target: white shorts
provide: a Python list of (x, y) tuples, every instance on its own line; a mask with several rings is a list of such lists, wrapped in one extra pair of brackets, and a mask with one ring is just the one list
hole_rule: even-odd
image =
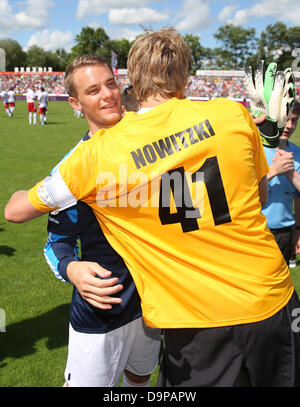
[(117, 386), (122, 376), (125, 369), (139, 376), (144, 376), (152, 374), (157, 367), (161, 341), (161, 330), (152, 328), (146, 326), (142, 318), (138, 319), (110, 332), (103, 334), (92, 334), (77, 332), (69, 325), (69, 340), (67, 366), (65, 372), (66, 386), (75, 387), (112, 387)]

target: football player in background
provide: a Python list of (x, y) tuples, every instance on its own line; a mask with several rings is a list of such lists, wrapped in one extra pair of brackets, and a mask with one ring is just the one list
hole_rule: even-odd
[[(150, 385), (150, 376), (157, 366), (160, 347), (160, 330), (147, 327), (143, 322), (139, 296), (132, 278), (122, 258), (112, 248), (105, 237), (92, 210), (86, 203), (80, 201), (64, 210), (52, 212), (48, 219), (48, 239), (44, 252), (47, 262), (58, 279), (74, 284), (71, 304), (69, 333), (68, 356), (65, 372), (65, 386), (78, 387), (115, 387), (123, 376), (122, 387), (146, 387)], [(80, 112), (84, 112), (89, 128), (81, 142), (90, 140), (96, 131), (120, 118), (121, 97), (110, 66), (97, 55), (84, 55), (75, 59), (66, 72), (65, 81), (71, 105)], [(91, 299), (99, 294), (101, 297), (118, 292), (120, 297), (112, 308), (111, 304), (100, 309), (90, 304), (84, 297)], [(93, 262), (112, 272), (111, 279), (100, 280), (93, 270), (93, 265), (86, 262)], [(129, 111), (131, 108), (126, 93), (123, 100)], [(72, 266), (75, 271), (72, 275), (67, 272)], [(79, 259), (78, 244), (80, 240), (81, 256)], [(83, 281), (77, 281), (81, 276)], [(87, 263), (90, 267), (85, 267)]]
[(26, 93), (26, 99), (28, 111), (28, 117), (29, 125), (31, 125), (33, 123), (35, 126), (37, 123), (37, 110), (36, 105), (37, 95), (35, 91), (35, 89), (33, 85), (29, 85), (29, 86)]

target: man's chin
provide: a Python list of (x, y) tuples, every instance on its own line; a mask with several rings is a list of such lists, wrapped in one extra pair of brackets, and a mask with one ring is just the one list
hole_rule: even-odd
[(110, 127), (118, 123), (121, 119), (122, 118), (122, 114), (120, 113), (115, 113), (111, 114), (106, 120), (106, 123), (105, 123), (107, 127)]

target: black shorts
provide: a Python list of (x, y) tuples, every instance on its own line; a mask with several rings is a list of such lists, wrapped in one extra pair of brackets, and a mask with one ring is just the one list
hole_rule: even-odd
[(297, 295), (295, 292), (287, 305), (275, 315), (263, 321), (247, 324), (224, 327), (192, 329), (164, 329), (163, 350), (157, 387), (190, 387), (235, 386), (239, 385), (239, 380), (242, 369), (247, 377), (251, 386), (265, 386), (288, 387), (300, 386), (300, 303)]
[(289, 228), (275, 229), (271, 229), (272, 234), (273, 234), (278, 245), (287, 264), (289, 264), (289, 260), (290, 260), (295, 257), (294, 238), (294, 227), (287, 227)]

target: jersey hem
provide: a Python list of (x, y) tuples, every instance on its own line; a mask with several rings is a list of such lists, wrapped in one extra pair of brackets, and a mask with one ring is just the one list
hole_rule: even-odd
[(111, 328), (105, 329), (101, 329), (88, 328), (76, 327), (76, 325), (70, 321), (70, 323), (73, 329), (77, 332), (89, 334), (104, 334), (112, 331), (128, 324), (142, 317), (142, 314), (138, 315), (137, 315), (122, 323), (117, 325), (110, 329)]
[(212, 328), (229, 326), (240, 325), (258, 322), (265, 320), (273, 316), (283, 308), (285, 307), (291, 298), (295, 290), (294, 285), (291, 290), (285, 299), (271, 311), (259, 315), (246, 318), (241, 318), (233, 320), (212, 321), (194, 322), (183, 321), (177, 322), (163, 322), (156, 324), (150, 321), (144, 316), (143, 317), (146, 325), (153, 328), (170, 329), (175, 329), (179, 328), (183, 329), (196, 328)]

